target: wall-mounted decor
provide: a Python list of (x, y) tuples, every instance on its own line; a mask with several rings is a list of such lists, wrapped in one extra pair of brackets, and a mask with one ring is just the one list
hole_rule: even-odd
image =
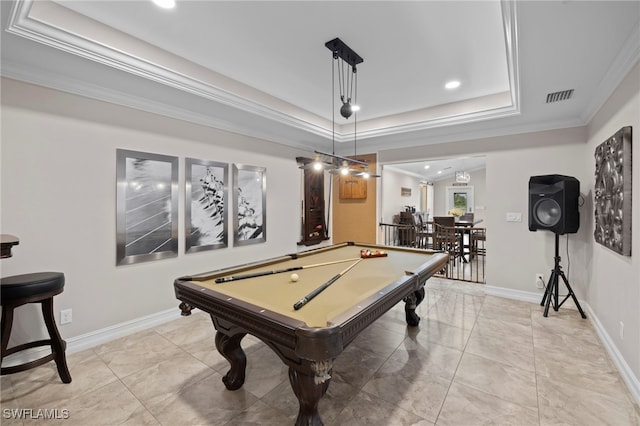
[(618, 253), (627, 256), (631, 256), (631, 247), (632, 177), (632, 129), (630, 125), (622, 128), (611, 137), (595, 148), (595, 161), (596, 165), (595, 174), (594, 202), (595, 208), (595, 226), (594, 237), (597, 242)]
[(411, 189), (412, 188), (402, 187), (401, 188), (401, 196), (406, 197), (410, 197), (412, 192)]
[(234, 219), (234, 244), (238, 246), (266, 242), (266, 169), (262, 167), (258, 167), (236, 164), (233, 169), (235, 214)]
[(178, 157), (118, 149), (116, 169), (117, 176), (116, 225), (116, 265), (123, 265), (178, 256)]
[[(362, 200), (367, 198), (367, 184), (368, 180), (363, 177), (349, 173), (345, 175), (339, 174), (339, 195), (340, 199), (358, 199)], [(363, 171), (363, 168), (356, 166), (352, 166), (353, 170)]]
[(186, 158), (185, 163), (185, 185), (186, 189), (185, 196), (185, 249), (187, 253), (196, 252), (227, 247), (228, 243), (228, 228), (227, 219), (228, 203), (227, 199), (228, 187), (228, 165), (224, 163)]
[(324, 181), (325, 175), (323, 170), (303, 169), (303, 191), (304, 189), (303, 202), (302, 231), (300, 244), (307, 246), (317, 244), (328, 239), (327, 234), (325, 214)]

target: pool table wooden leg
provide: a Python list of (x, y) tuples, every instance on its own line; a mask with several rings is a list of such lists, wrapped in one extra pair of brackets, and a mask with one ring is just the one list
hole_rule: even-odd
[(318, 412), (318, 403), (327, 390), (330, 382), (330, 377), (319, 383), (315, 374), (309, 375), (303, 373), (290, 367), (289, 370), (289, 379), (293, 390), (299, 402), (299, 411), (295, 426), (322, 426), (323, 423)]
[(404, 298), (405, 303), (405, 307), (406, 321), (409, 326), (416, 326), (420, 323), (420, 318), (415, 311), (417, 307), (423, 300), (425, 296), (425, 291), (423, 286), (420, 289), (410, 294)]
[(232, 390), (236, 390), (242, 387), (245, 379), (246, 363), (246, 356), (240, 344), (246, 333), (240, 333), (229, 336), (218, 331), (216, 331), (215, 342), (217, 350), (229, 361), (231, 367), (222, 380), (227, 389)]
[(191, 312), (193, 308), (192, 306), (187, 304), (188, 303), (181, 302), (179, 306), (179, 308), (181, 311), (181, 316), (187, 316), (191, 315)]

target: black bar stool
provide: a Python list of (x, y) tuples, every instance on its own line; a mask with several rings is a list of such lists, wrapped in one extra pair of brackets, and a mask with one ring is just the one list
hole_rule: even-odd
[[(1, 339), (1, 355), (0, 364), (5, 357), (29, 348), (44, 346), (50, 346), (52, 353), (38, 359), (18, 365), (0, 368), (0, 375), (10, 374), (30, 369), (41, 365), (53, 360), (56, 364), (61, 381), (69, 384), (72, 380), (67, 366), (65, 353), (66, 343), (61, 337), (55, 322), (53, 307), (53, 296), (62, 293), (65, 281), (64, 273), (54, 272), (42, 272), (5, 277), (0, 279), (2, 314), (0, 328), (2, 334)], [(49, 335), (49, 339), (35, 341), (8, 348), (9, 340), (13, 322), (14, 308), (28, 303), (40, 303), (44, 319)]]

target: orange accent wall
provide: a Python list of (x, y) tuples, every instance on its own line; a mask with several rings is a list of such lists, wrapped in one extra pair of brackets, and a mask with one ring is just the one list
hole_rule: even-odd
[[(378, 178), (371, 178), (367, 179), (367, 199), (341, 199), (339, 188), (339, 175), (333, 175), (332, 207), (332, 240), (334, 244), (347, 241), (351, 241), (375, 244), (377, 236), (376, 210), (377, 202), (377, 190)], [(368, 162), (370, 172), (375, 173), (377, 168), (377, 154), (367, 154), (365, 155), (358, 155), (356, 159)]]

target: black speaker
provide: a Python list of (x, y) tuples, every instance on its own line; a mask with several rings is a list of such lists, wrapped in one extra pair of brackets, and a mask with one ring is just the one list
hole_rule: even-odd
[(548, 230), (557, 234), (576, 233), (579, 228), (579, 219), (578, 200), (580, 193), (580, 184), (577, 178), (561, 175), (545, 175), (541, 176), (532, 176), (529, 181), (529, 231)]

